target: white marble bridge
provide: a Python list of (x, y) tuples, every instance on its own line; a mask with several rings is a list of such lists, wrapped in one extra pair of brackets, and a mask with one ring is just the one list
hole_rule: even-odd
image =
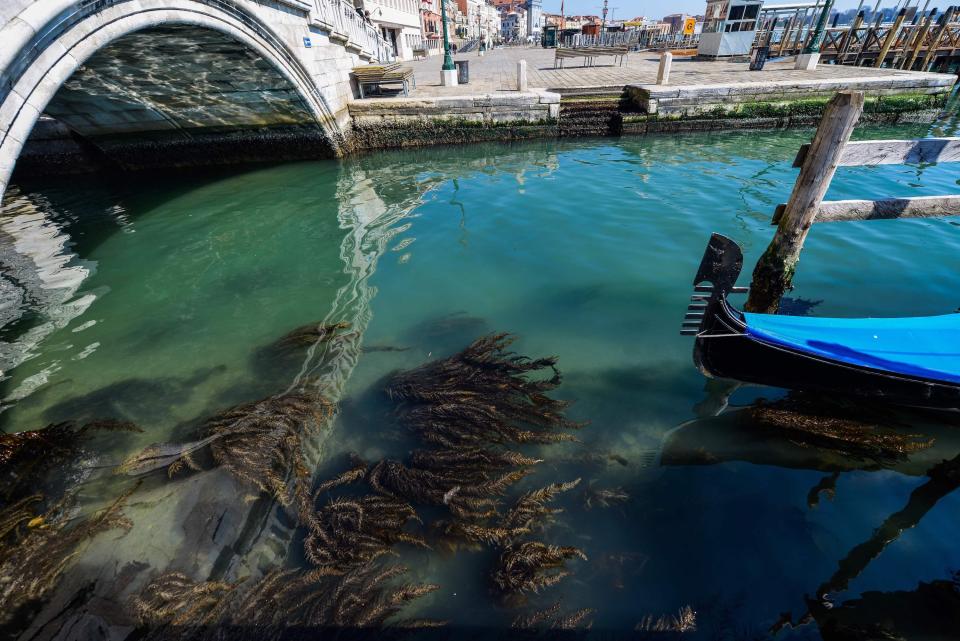
[[(197, 164), (202, 155), (232, 155), (240, 158), (339, 155), (344, 151), (349, 123), (347, 103), (352, 97), (349, 69), (365, 61), (388, 59), (390, 49), (374, 27), (362, 21), (348, 0), (5, 0), (0, 3), (0, 196), (28, 139), (37, 141), (38, 154), (61, 154), (68, 165), (72, 158), (98, 158), (127, 167)], [(63, 153), (68, 146), (82, 154)]]

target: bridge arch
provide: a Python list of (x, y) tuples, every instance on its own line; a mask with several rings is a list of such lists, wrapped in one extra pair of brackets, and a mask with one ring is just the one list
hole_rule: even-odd
[[(98, 60), (97, 53), (111, 52), (136, 66), (136, 57), (149, 55), (131, 41), (136, 34), (175, 35), (182, 39), (201, 33), (209, 35), (200, 50), (228, 42), (241, 46), (248, 53), (247, 60), (256, 71), (272, 70), (263, 78), (265, 86), (252, 86), (242, 67), (237, 74), (236, 83), (248, 82), (244, 90), (227, 98), (236, 98), (246, 91), (246, 100), (235, 103), (222, 124), (227, 128), (251, 113), (263, 117), (263, 108), (283, 103), (284, 110), (279, 123), (297, 125), (301, 132), (309, 128), (334, 156), (340, 154), (343, 136), (334, 111), (311, 77), (310, 72), (281, 36), (237, 0), (101, 0), (97, 3), (73, 0), (27, 0), (25, 9), (0, 27), (0, 31), (0, 119), (0, 196), (5, 188), (24, 145), (40, 116), (54, 104), (68, 81), (77, 74), (88, 72), (87, 63)], [(114, 104), (139, 100), (162, 130), (177, 130), (187, 140), (193, 139), (188, 127), (201, 124), (187, 117), (185, 121), (148, 98), (133, 73), (97, 89), (103, 98)], [(210, 89), (210, 75), (204, 72), (204, 85), (198, 92)], [(106, 127), (111, 134), (123, 133), (124, 128)], [(264, 126), (264, 121), (254, 118), (251, 127)], [(92, 131), (98, 126), (87, 118)], [(283, 100), (273, 100), (280, 93)]]

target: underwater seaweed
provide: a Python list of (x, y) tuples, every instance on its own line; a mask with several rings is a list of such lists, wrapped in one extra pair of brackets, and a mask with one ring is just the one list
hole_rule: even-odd
[(558, 601), (548, 607), (517, 616), (512, 622), (511, 628), (515, 630), (534, 630), (548, 627), (552, 630), (561, 630), (590, 629), (593, 621), (586, 621), (595, 611), (590, 608), (580, 609), (567, 614), (561, 615), (560, 606), (562, 602)]
[(568, 546), (554, 546), (536, 540), (508, 545), (501, 554), (491, 574), (491, 581), (495, 589), (503, 596), (513, 596), (521, 593), (532, 592), (536, 593), (558, 583), (571, 573), (566, 569), (566, 560), (577, 558), (586, 561), (587, 557), (579, 548)]
[[(123, 514), (122, 507), (138, 485), (134, 485), (106, 507), (76, 523), (73, 514), (74, 495), (68, 495), (51, 506), (44, 513), (35, 513), (29, 519), (27, 506), (43, 501), (38, 497), (32, 497), (27, 501), (21, 501), (0, 511), (0, 523), (13, 526), (4, 528), (6, 536), (0, 539), (0, 625), (10, 620), (19, 608), (46, 595), (77, 555), (77, 547), (101, 533), (114, 529), (129, 530), (133, 525)], [(19, 528), (27, 519), (27, 531), (20, 533)]]
[(194, 456), (208, 446), (214, 463), (224, 468), (240, 481), (272, 497), (285, 507), (290, 509), (304, 522), (309, 521), (313, 514), (312, 501), (309, 490), (311, 479), (303, 454), (303, 437), (316, 432), (330, 420), (335, 410), (335, 405), (319, 395), (295, 391), (232, 407), (208, 419), (202, 427), (203, 439), (182, 444), (162, 443), (150, 445), (126, 460), (116, 469), (116, 473), (143, 474), (165, 467), (170, 478), (186, 469), (198, 470), (202, 468)]
[(932, 447), (934, 440), (915, 434), (904, 434), (876, 422), (864, 421), (862, 414), (840, 404), (794, 394), (772, 403), (759, 403), (749, 409), (748, 416), (760, 425), (785, 431), (790, 435), (792, 442), (805, 447), (819, 447), (839, 451), (846, 455), (883, 461), (900, 460), (910, 453)]
[[(386, 388), (390, 399), (401, 402), (399, 409), (400, 421), (428, 442), (451, 448), (489, 443), (547, 443), (576, 440), (572, 434), (556, 430), (579, 429), (586, 424), (568, 420), (564, 415), (568, 402), (550, 398), (546, 394), (561, 383), (555, 357), (532, 359), (506, 351), (515, 338), (503, 332), (479, 338), (464, 350), (448, 358), (432, 361), (413, 369), (395, 374)], [(549, 379), (531, 380), (527, 376), (546, 369), (553, 371)]]
[[(210, 443), (213, 459), (237, 478), (272, 496), (284, 506), (289, 506), (296, 500), (300, 501), (298, 508), (303, 509), (303, 494), (309, 485), (310, 474), (303, 459), (302, 436), (315, 431), (333, 415), (334, 406), (321, 397), (294, 392), (232, 407), (204, 423), (207, 435), (220, 437)], [(292, 473), (295, 477), (294, 488), (289, 488), (288, 476)]]
[(52, 424), (42, 429), (0, 434), (0, 503), (13, 501), (34, 493), (36, 489), (44, 480), (43, 476), (54, 470), (62, 475), (64, 467), (76, 463), (85, 440), (96, 432), (140, 432), (139, 428), (129, 421), (105, 420), (92, 421), (81, 425), (71, 421)]
[(630, 500), (630, 495), (620, 486), (608, 488), (593, 488), (593, 480), (582, 493), (582, 501), (584, 509), (589, 511), (594, 507), (605, 509), (620, 504), (624, 503)]
[[(306, 521), (307, 531), (304, 544), (304, 555), (316, 567), (336, 569), (346, 571), (392, 553), (392, 546), (399, 544), (430, 548), (424, 538), (405, 529), (410, 522), (422, 523), (413, 506), (397, 497), (380, 493), (370, 493), (360, 496), (333, 496)], [(368, 486), (372, 486), (367, 476), (368, 465), (355, 454), (350, 454), (350, 469), (320, 484), (314, 494), (315, 502), (323, 493), (365, 480)]]
[(390, 553), (393, 545), (403, 543), (425, 548), (429, 547), (423, 538), (403, 529), (408, 522), (420, 522), (419, 518), (411, 505), (398, 499), (371, 494), (355, 499), (336, 498), (329, 501), (309, 523), (309, 532), (304, 543), (305, 556), (317, 567), (331, 567), (346, 569), (375, 559)]
[(149, 583), (139, 595), (135, 595), (131, 600), (131, 607), (139, 624), (145, 627), (153, 627), (161, 625), (186, 626), (204, 626), (214, 624), (222, 614), (222, 605), (227, 595), (237, 588), (238, 584), (218, 581), (195, 582), (181, 572), (169, 572), (158, 577)]
[(310, 346), (320, 342), (329, 341), (337, 337), (339, 332), (350, 328), (350, 323), (341, 321), (336, 323), (327, 324), (323, 323), (310, 323), (296, 328), (270, 345), (272, 349), (284, 349)]
[(441, 521), (435, 524), (447, 537), (463, 539), (469, 542), (502, 547), (508, 547), (519, 538), (545, 529), (553, 520), (553, 516), (563, 510), (559, 508), (551, 508), (546, 505), (559, 494), (578, 486), (580, 478), (567, 483), (555, 483), (522, 495), (499, 521), (492, 525), (454, 520), (450, 521)]
[(531, 533), (543, 530), (553, 520), (553, 516), (563, 509), (548, 507), (547, 503), (553, 500), (560, 494), (575, 488), (582, 480), (578, 478), (572, 481), (564, 483), (555, 483), (527, 493), (520, 497), (503, 518), (501, 525), (504, 529), (520, 532)]
[(138, 617), (139, 624), (151, 631), (148, 638), (162, 639), (173, 638), (186, 639), (237, 638), (280, 639), (288, 629), (345, 630), (379, 628), (418, 628), (440, 626), (445, 622), (420, 619), (401, 619), (391, 622), (410, 603), (438, 589), (437, 585), (393, 582), (410, 571), (402, 565), (384, 566), (373, 561), (344, 572), (329, 567), (309, 570), (275, 569), (258, 579), (232, 584), (217, 582), (193, 582), (182, 574), (170, 573), (156, 578), (131, 600), (131, 608)]
[(467, 519), (486, 519), (496, 515), (496, 497), (502, 496), (510, 486), (531, 472), (527, 469), (508, 471), (473, 484), (453, 471), (442, 472), (405, 466), (398, 461), (382, 460), (369, 473), (369, 481), (374, 490), (382, 494), (401, 497), (414, 502), (447, 507), (454, 516)]
[(696, 612), (688, 605), (680, 608), (677, 615), (662, 615), (656, 618), (651, 615), (647, 615), (636, 624), (635, 631), (654, 632), (677, 632), (682, 633), (689, 632), (693, 632), (697, 631)]

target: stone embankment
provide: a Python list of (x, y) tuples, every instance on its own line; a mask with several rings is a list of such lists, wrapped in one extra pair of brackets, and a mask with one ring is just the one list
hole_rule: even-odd
[(863, 77), (669, 86), (642, 84), (619, 87), (559, 88), (554, 91), (500, 92), (469, 96), (444, 96), (353, 100), (349, 106), (356, 148), (369, 149), (547, 137), (601, 136), (751, 128), (781, 128), (816, 124), (829, 100), (837, 91), (849, 89), (864, 91), (867, 97), (863, 121), (887, 123), (933, 121), (945, 106), (956, 77), (944, 74), (867, 75)]
[(353, 123), (353, 136), (356, 147), (366, 149), (547, 137), (557, 136), (557, 124), (560, 113), (560, 94), (535, 90), (527, 92), (509, 92), (472, 95), (412, 98), (390, 98), (367, 100), (356, 100), (350, 103), (349, 108)]

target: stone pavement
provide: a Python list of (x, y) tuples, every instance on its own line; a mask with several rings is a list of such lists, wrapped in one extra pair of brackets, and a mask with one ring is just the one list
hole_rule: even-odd
[[(554, 50), (537, 47), (510, 47), (487, 52), (482, 58), (475, 52), (453, 56), (455, 60), (469, 60), (470, 81), (468, 85), (455, 87), (440, 86), (441, 55), (405, 64), (415, 69), (417, 87), (411, 94), (411, 98), (422, 98), (499, 92), (516, 90), (516, 63), (523, 58), (527, 61), (529, 87), (565, 93), (575, 93), (579, 90), (602, 89), (621, 90), (625, 85), (655, 84), (659, 61), (658, 54), (649, 52), (631, 53), (623, 67), (612, 65), (613, 58), (598, 58), (596, 66), (582, 68), (582, 60), (568, 58), (565, 69), (553, 69)], [(750, 72), (747, 64), (717, 61), (696, 61), (689, 58), (674, 58), (670, 79), (670, 86), (710, 85), (784, 81), (801, 83), (848, 79), (927, 77), (927, 73), (834, 65), (821, 65), (814, 71), (794, 71), (792, 58), (782, 62), (768, 62), (762, 72)]]

